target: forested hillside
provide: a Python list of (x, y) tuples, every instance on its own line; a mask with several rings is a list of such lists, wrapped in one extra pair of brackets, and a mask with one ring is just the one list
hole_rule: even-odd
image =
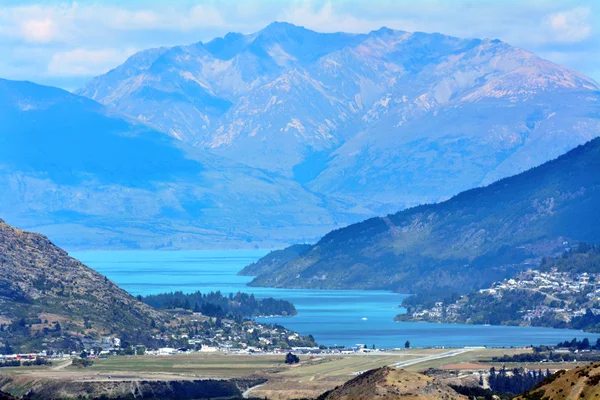
[(524, 268), (524, 262), (534, 266), (542, 257), (559, 253), (564, 250), (564, 243), (575, 241), (600, 242), (600, 139), (595, 139), (544, 165), (485, 187), (466, 191), (445, 202), (420, 206), (381, 218), (374, 218), (329, 233), (307, 251), (296, 257), (269, 268), (268, 273), (261, 274), (250, 284), (280, 287), (389, 289), (403, 292), (420, 293), (433, 292), (437, 294), (456, 292), (465, 293), (513, 275)]

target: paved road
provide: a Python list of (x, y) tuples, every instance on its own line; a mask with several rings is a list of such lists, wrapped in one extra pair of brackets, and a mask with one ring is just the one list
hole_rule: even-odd
[(244, 398), (248, 398), (251, 391), (252, 391), (264, 385), (265, 384), (261, 384), (248, 388), (244, 393), (243, 391), (242, 397)]
[(58, 365), (51, 367), (52, 370), (61, 370), (67, 367), (68, 366), (72, 365), (72, 360), (68, 360)]
[[(455, 356), (474, 350), (474, 348), (465, 348), (463, 349), (457, 349), (449, 351), (444, 353), (438, 354), (426, 355), (421, 357), (399, 362), (388, 365), (391, 367), (402, 368), (413, 365), (434, 360)], [(363, 371), (355, 372), (354, 375), (359, 375), (367, 371)]]
[(456, 356), (473, 350), (475, 350), (471, 348), (467, 348), (463, 349), (458, 349), (449, 351), (444, 353), (425, 356), (421, 358), (413, 359), (392, 364), (390, 366), (398, 368), (402, 368), (413, 365), (433, 360)]

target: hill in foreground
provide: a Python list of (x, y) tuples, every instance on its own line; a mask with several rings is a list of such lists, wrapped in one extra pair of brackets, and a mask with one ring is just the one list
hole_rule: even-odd
[(460, 400), (468, 398), (459, 394), (447, 385), (438, 382), (433, 378), (424, 375), (390, 367), (385, 367), (365, 372), (341, 386), (321, 395), (317, 400), (369, 400), (382, 399), (393, 400), (397, 399), (408, 400), (416, 399), (423, 400), (452, 399)]
[(595, 243), (600, 240), (600, 140), (595, 139), (558, 158), (521, 174), (504, 179), (486, 187), (466, 191), (442, 203), (420, 206), (380, 218), (374, 218), (329, 233), (309, 249), (290, 260), (284, 261), (275, 268), (271, 265), (266, 273), (261, 273), (251, 284), (257, 286), (342, 289), (384, 289), (416, 293), (424, 293), (429, 291), (466, 292), (505, 278), (524, 268), (523, 264), (537, 263), (541, 257), (563, 251), (565, 242), (584, 241)]
[(44, 236), (15, 229), (0, 220), (0, 353), (7, 353), (46, 349), (69, 350), (78, 350), (86, 340), (99, 339), (99, 335), (116, 335), (125, 340), (141, 339), (166, 319), (166, 314), (156, 310), (139, 301), (102, 275), (69, 256), (66, 252), (53, 244)]
[(585, 366), (581, 366), (568, 371), (563, 370), (559, 371), (548, 378), (539, 385), (527, 392), (515, 398), (515, 400), (537, 400), (541, 399), (550, 400), (583, 399), (596, 399), (600, 398), (600, 363), (595, 363)]

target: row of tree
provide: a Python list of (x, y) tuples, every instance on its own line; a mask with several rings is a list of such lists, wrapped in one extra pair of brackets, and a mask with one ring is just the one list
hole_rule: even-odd
[(559, 348), (568, 348), (572, 350), (600, 350), (600, 338), (597, 339), (594, 345), (591, 344), (588, 338), (584, 338), (583, 340), (579, 341), (575, 337), (570, 341), (559, 342), (556, 347)]
[[(534, 370), (525, 372), (524, 368), (514, 368), (511, 375), (504, 367), (498, 371), (493, 367), (490, 369), (489, 384), (490, 389), (496, 392), (517, 394), (522, 393), (530, 389), (550, 375), (552, 374), (547, 369), (545, 373), (540, 370), (536, 371)], [(480, 381), (480, 385), (484, 382)]]
[(7, 360), (0, 362), (0, 367), (10, 367), (31, 366), (48, 365), (52, 365), (52, 362), (43, 358), (37, 356), (35, 360), (23, 360), (25, 361), (17, 360)]

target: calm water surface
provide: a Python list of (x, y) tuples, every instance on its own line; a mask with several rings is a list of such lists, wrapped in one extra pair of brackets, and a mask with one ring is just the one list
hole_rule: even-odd
[(319, 343), (330, 345), (374, 344), (378, 347), (401, 347), (407, 339), (414, 346), (520, 346), (532, 344), (552, 344), (576, 337), (580, 338), (587, 337), (594, 341), (600, 336), (579, 331), (541, 328), (486, 326), (448, 324), (393, 322), (394, 315), (404, 311), (398, 307), (405, 295), (381, 291), (357, 291), (258, 288), (244, 286), (253, 278), (236, 275), (243, 267), (265, 255), (266, 251), (237, 250), (233, 251), (111, 251), (75, 252), (70, 254), (108, 277), (133, 295), (144, 295), (172, 291), (192, 292), (198, 290), (202, 292), (219, 291), (226, 293), (241, 291), (253, 293), (259, 298), (272, 297), (292, 301), (299, 313), (295, 317), (259, 319), (259, 321), (278, 323), (303, 334), (312, 334)]

